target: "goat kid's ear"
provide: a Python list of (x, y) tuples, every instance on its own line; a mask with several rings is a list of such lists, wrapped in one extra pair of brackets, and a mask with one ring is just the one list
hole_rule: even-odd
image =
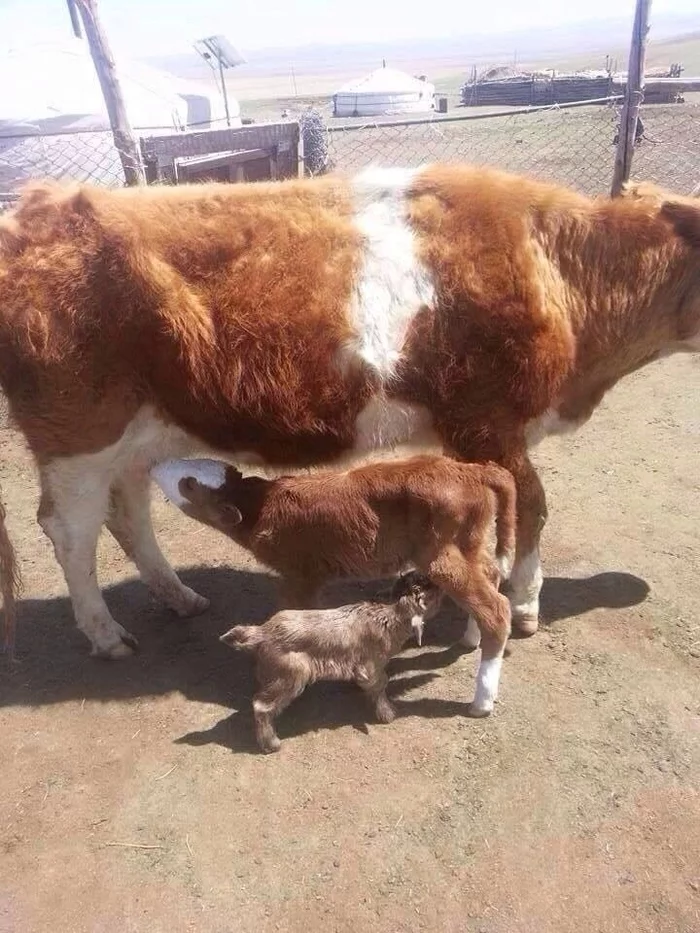
[(422, 647), (422, 640), (424, 624), (424, 619), (420, 616), (416, 615), (411, 618), (411, 624), (418, 646)]

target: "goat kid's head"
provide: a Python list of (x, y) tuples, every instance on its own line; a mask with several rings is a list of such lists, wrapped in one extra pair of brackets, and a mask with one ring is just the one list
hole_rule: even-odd
[(242, 522), (242, 514), (233, 503), (234, 492), (243, 476), (235, 467), (221, 461), (202, 459), (164, 461), (152, 468), (151, 475), (168, 500), (189, 516), (226, 534), (231, 534), (234, 528)]
[(442, 591), (429, 578), (413, 570), (400, 576), (393, 585), (392, 596), (397, 603), (402, 614), (409, 618), (418, 646), (422, 645), (424, 622), (436, 614), (442, 601)]

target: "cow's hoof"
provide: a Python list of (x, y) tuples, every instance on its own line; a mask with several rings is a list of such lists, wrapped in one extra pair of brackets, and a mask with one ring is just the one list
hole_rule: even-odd
[(534, 635), (538, 631), (539, 623), (539, 618), (536, 616), (518, 616), (514, 615), (512, 618), (512, 625), (519, 635), (528, 636)]
[(473, 702), (468, 706), (467, 714), (472, 718), (485, 718), (492, 714), (493, 706), (488, 706), (480, 707)]
[(182, 598), (178, 605), (174, 606), (174, 610), (180, 618), (188, 618), (202, 614), (210, 607), (210, 600), (203, 596), (188, 588), (187, 592), (182, 594)]
[(138, 642), (136, 638), (124, 629), (120, 629), (119, 640), (107, 646), (93, 646), (91, 654), (94, 657), (106, 660), (119, 660), (131, 657), (138, 648)]

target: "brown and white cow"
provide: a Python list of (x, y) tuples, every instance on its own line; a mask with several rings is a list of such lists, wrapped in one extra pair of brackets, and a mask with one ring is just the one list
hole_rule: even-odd
[[(617, 379), (665, 353), (700, 348), (700, 203), (646, 187), (618, 200), (592, 200), (558, 187), (484, 168), (434, 166), (414, 171), (372, 169), (351, 180), (338, 177), (261, 184), (160, 187), (108, 191), (82, 186), (33, 185), (25, 192), (16, 211), (0, 220), (0, 378), (15, 423), (25, 435), (40, 469), (42, 493), (38, 516), (66, 576), (78, 624), (97, 654), (114, 658), (129, 654), (135, 640), (109, 613), (96, 579), (96, 541), (105, 522), (154, 592), (183, 617), (203, 610), (208, 602), (180, 582), (156, 544), (149, 513), (148, 470), (160, 460), (216, 451), (228, 460), (288, 467), (329, 463), (391, 445), (440, 446), (460, 459), (497, 461), (513, 472), (518, 488), (518, 542), (510, 593), (514, 624), (529, 633), (537, 629), (541, 575), (538, 544), (546, 513), (545, 496), (527, 450), (544, 435), (583, 423)], [(13, 565), (6, 549), (0, 554), (10, 606)]]

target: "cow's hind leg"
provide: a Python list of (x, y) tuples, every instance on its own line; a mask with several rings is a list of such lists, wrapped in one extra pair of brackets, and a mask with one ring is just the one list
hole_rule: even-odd
[(135, 564), (144, 582), (158, 598), (181, 617), (189, 617), (205, 611), (209, 605), (209, 600), (201, 596), (181, 582), (160, 549), (153, 528), (150, 509), (150, 479), (146, 470), (133, 470), (119, 477), (112, 485), (109, 511), (106, 522), (108, 529), (127, 555)]
[(76, 457), (54, 461), (41, 469), (42, 493), (37, 517), (40, 525), (53, 544), (55, 554), (64, 574), (72, 602), (77, 626), (91, 642), (93, 655), (109, 658), (119, 658), (129, 656), (137, 644), (136, 639), (114, 620), (100, 592), (96, 571), (96, 551), (98, 538), (108, 510), (110, 479), (109, 471), (98, 464), (85, 462), (87, 458)]

